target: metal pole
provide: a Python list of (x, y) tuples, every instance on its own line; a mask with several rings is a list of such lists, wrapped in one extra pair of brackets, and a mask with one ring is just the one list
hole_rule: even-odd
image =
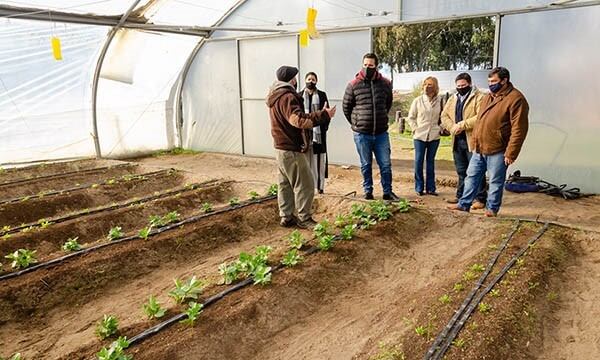
[(116, 33), (126, 20), (129, 15), (135, 8), (141, 0), (135, 0), (127, 11), (122, 16), (118, 24), (113, 27), (109, 33), (107, 38), (101, 50), (96, 66), (93, 79), (92, 92), (92, 104), (93, 136), (97, 158), (102, 158), (101, 148), (98, 135), (97, 120), (97, 97), (99, 77), (105, 56), (110, 45)]
[(502, 15), (497, 15), (496, 18), (495, 31), (494, 44), (493, 63), (493, 67), (499, 66), (498, 65), (498, 63), (500, 51), (500, 39), (501, 27)]
[(244, 120), (243, 103), (242, 80), (241, 62), (240, 51), (240, 40), (236, 40), (236, 47), (237, 69), (238, 79), (239, 101), (240, 118), (241, 138), (241, 149), (242, 155), (245, 155), (245, 151), (244, 128)]
[[(183, 137), (182, 130), (183, 126), (182, 103), (182, 94), (184, 85), (190, 68), (197, 54), (206, 41), (206, 38), (202, 38), (197, 44), (188, 57), (183, 67), (181, 75), (181, 80), (178, 85), (176, 93), (176, 102), (175, 107), (176, 123), (178, 134), (178, 142), (180, 147), (182, 147), (183, 141)], [(215, 26), (218, 26), (224, 22), (229, 15), (230, 15), (248, 0), (239, 0), (235, 5), (216, 22)], [(208, 36), (212, 35), (211, 31)], [(242, 150), (243, 148), (243, 141), (242, 143)]]

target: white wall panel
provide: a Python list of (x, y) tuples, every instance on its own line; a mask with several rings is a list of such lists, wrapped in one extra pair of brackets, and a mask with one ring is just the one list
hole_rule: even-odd
[(275, 153), (271, 131), (270, 119), (267, 106), (264, 100), (245, 100), (242, 109), (244, 116), (244, 121), (243, 125), (244, 131), (244, 139), (245, 153), (249, 155), (274, 157)]
[(564, 183), (581, 187), (584, 191), (600, 193), (600, 118), (600, 83), (596, 72), (600, 67), (600, 6), (585, 8), (506, 16), (503, 20), (501, 33), (499, 65), (507, 67), (511, 72), (511, 79), (515, 86), (524, 93), (530, 103), (530, 130), (522, 152), (517, 162), (510, 170), (521, 169), (525, 174), (539, 176), (553, 183)]
[(183, 117), (183, 131), (184, 147), (202, 151), (207, 151), (231, 153), (242, 153), (242, 142), (239, 99), (239, 88), (237, 64), (237, 52), (235, 40), (225, 42), (213, 42), (204, 44), (194, 60), (187, 76), (182, 95)]

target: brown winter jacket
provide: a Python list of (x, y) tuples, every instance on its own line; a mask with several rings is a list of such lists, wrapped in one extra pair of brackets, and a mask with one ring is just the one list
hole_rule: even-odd
[(518, 156), (525, 139), (528, 129), (528, 118), (529, 106), (523, 94), (518, 90), (509, 82), (507, 87), (503, 89), (496, 95), (489, 94), (484, 97), (481, 103), (476, 123), (473, 132), (472, 141), (475, 151), (484, 155), (491, 155), (505, 151), (505, 157), (515, 161)]
[(267, 104), (269, 109), (271, 124), (271, 132), (274, 142), (275, 149), (301, 152), (305, 152), (309, 150), (312, 143), (312, 136), (311, 131), (313, 127), (330, 123), (329, 115), (324, 110), (313, 112), (308, 114), (304, 112), (303, 99), (296, 92), (294, 88), (287, 82), (275, 81), (271, 87), (267, 99)]

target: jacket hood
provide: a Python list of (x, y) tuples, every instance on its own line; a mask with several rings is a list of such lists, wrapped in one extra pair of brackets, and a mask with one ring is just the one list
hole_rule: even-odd
[(296, 94), (296, 90), (294, 88), (290, 83), (276, 80), (278, 81), (273, 82), (273, 83), (269, 89), (269, 92), (267, 98), (266, 103), (268, 107), (272, 107), (279, 98), (283, 95), (290, 92)]

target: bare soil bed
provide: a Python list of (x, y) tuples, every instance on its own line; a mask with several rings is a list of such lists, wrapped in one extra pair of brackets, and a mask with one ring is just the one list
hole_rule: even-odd
[[(276, 200), (270, 198), (248, 201), (250, 190), (265, 196), (267, 186), (275, 181), (272, 160), (205, 154), (190, 156), (163, 156), (138, 160), (139, 166), (110, 174), (41, 180), (29, 193), (72, 184), (175, 167), (180, 171), (169, 176), (97, 187), (25, 201), (30, 208), (6, 207), (0, 211), (6, 224), (20, 224), (52, 216), (58, 217), (85, 209), (129, 202), (175, 189), (181, 190), (153, 200), (86, 214), (0, 239), (1, 256), (22, 248), (37, 250), (39, 263), (65, 255), (60, 245), (75, 235), (84, 248), (101, 245), (98, 249), (18, 276), (0, 280), (0, 357), (22, 352), (24, 359), (91, 359), (104, 346), (109, 346), (116, 337), (100, 341), (93, 332), (104, 313), (119, 318), (119, 335), (131, 338), (161, 321), (146, 319), (141, 306), (153, 294), (166, 310), (166, 318), (182, 313), (186, 306), (174, 304), (167, 294), (173, 287), (173, 280), (196, 276), (208, 283), (197, 301), (201, 302), (229, 286), (220, 284), (219, 264), (236, 259), (240, 252), (253, 252), (259, 244), (272, 247), (268, 265), (276, 266), (290, 246), (286, 238), (293, 229), (280, 228)], [(194, 326), (175, 323), (125, 351), (137, 359), (421, 359), (473, 286), (477, 275), (514, 225), (514, 220), (506, 218), (491, 219), (443, 210), (443, 197), (452, 195), (452, 189), (440, 186), (441, 198), (416, 198), (410, 194), (409, 173), (395, 169), (396, 191), (411, 200), (412, 208), (366, 230), (359, 230), (351, 241), (337, 241), (331, 250), (307, 254), (299, 266), (274, 271), (270, 285), (252, 285), (230, 294), (203, 311)], [(482, 301), (486, 306), (474, 312), (446, 355), (445, 359), (595, 359), (600, 350), (597, 334), (600, 330), (599, 233), (594, 231), (595, 219), (589, 217), (579, 225), (582, 229), (552, 225)], [(326, 194), (315, 198), (315, 219), (333, 221), (337, 215), (348, 213), (354, 204), (370, 204), (347, 194), (359, 189), (359, 170), (332, 167)], [(492, 270), (489, 280), (541, 229), (542, 223), (523, 222)], [(180, 220), (193, 219), (147, 238), (135, 237), (153, 215), (163, 215), (176, 210)], [(519, 199), (508, 195), (506, 217), (529, 217), (534, 207), (553, 206), (545, 197), (520, 209)], [(109, 243), (107, 232), (117, 225), (131, 241)], [(578, 221), (577, 214), (553, 212), (551, 220), (572, 224)], [(600, 209), (596, 197), (574, 203), (574, 209)], [(14, 272), (6, 258), (0, 276)], [(195, 189), (185, 185), (218, 178)], [(43, 174), (41, 169), (23, 169), (23, 174)], [(301, 230), (305, 238), (312, 239), (311, 230)], [(215, 213), (201, 210), (209, 202)], [(243, 203), (237, 206), (232, 198), (239, 198)], [(95, 163), (85, 162), (92, 169)]]

